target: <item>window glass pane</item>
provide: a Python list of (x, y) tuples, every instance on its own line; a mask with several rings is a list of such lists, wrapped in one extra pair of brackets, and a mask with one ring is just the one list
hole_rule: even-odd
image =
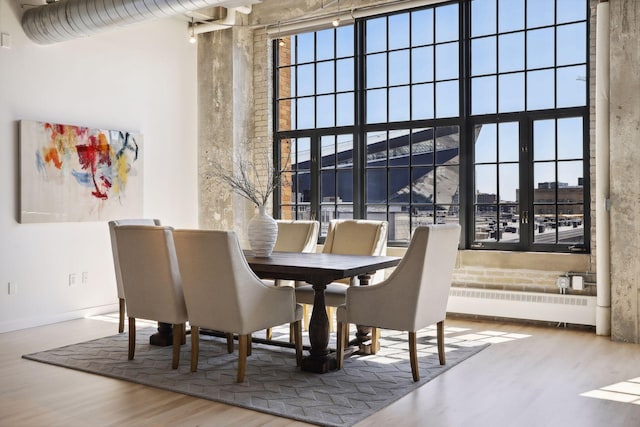
[(335, 92), (334, 81), (334, 61), (329, 61), (327, 62), (317, 63), (316, 94)]
[(434, 203), (434, 180), (433, 167), (426, 167), (422, 166), (412, 168), (412, 203)]
[(498, 110), (500, 113), (507, 112), (511, 112), (524, 111), (525, 107), (525, 92), (524, 73), (517, 73), (513, 74), (499, 75), (498, 100)]
[[(577, 187), (583, 176), (583, 165), (582, 161), (560, 161), (558, 164), (558, 182), (559, 187), (569, 186), (572, 187)], [(575, 200), (575, 195), (568, 194), (567, 192), (563, 192), (564, 197), (560, 199), (560, 191), (559, 194), (560, 201), (569, 202), (583, 201), (581, 200)]]
[(435, 9), (436, 13), (435, 17), (436, 25), (436, 42), (438, 43), (456, 40), (459, 38), (458, 27), (459, 18), (458, 17), (458, 4), (449, 4), (451, 5), (436, 7)]
[(496, 72), (496, 37), (485, 37), (477, 39), (473, 39), (471, 43), (471, 74), (474, 75), (491, 74)]
[(587, 54), (586, 47), (586, 23), (579, 23), (577, 24), (565, 25), (557, 27), (557, 66), (585, 63)]
[(536, 162), (534, 165), (534, 201), (537, 203), (551, 203), (555, 202), (555, 189), (556, 185), (555, 162)]
[(482, 204), (475, 207), (475, 234), (474, 236), (476, 241), (497, 241), (497, 206), (493, 204)]
[(533, 148), (534, 160), (538, 161), (543, 160), (552, 160), (556, 158), (555, 149), (555, 120), (539, 120), (534, 122), (534, 128), (533, 133), (534, 143)]
[(527, 33), (527, 69), (550, 67), (554, 66), (554, 28), (544, 28), (544, 29), (529, 31)]
[(282, 179), (280, 189), (280, 204), (287, 204), (296, 203), (297, 200), (295, 196), (295, 188), (294, 183), (296, 178), (296, 174), (289, 172), (285, 172), (281, 175)]
[(425, 119), (429, 119), (434, 117), (434, 93), (433, 84), (424, 84), (412, 86), (412, 119), (416, 120)]
[(354, 90), (354, 61), (352, 57), (348, 59), (338, 60), (336, 63), (337, 70), (336, 71), (336, 91), (350, 91)]
[(308, 62), (312, 62), (314, 59), (314, 54), (315, 50), (314, 45), (314, 32), (299, 34), (296, 37), (297, 64)]
[(335, 167), (335, 135), (325, 135), (321, 137), (321, 167), (324, 168), (331, 167)]
[(410, 181), (409, 168), (401, 167), (403, 168), (389, 168), (389, 202), (392, 203), (409, 203), (409, 185)]
[(558, 153), (558, 159), (579, 159), (583, 158), (583, 127), (582, 118), (579, 117), (558, 119), (557, 123), (558, 141), (558, 145), (557, 149)]
[(367, 195), (366, 199), (368, 203), (386, 203), (387, 199), (387, 194), (386, 169), (381, 168), (379, 169), (367, 169)]
[(310, 162), (309, 164), (310, 157), (310, 138), (298, 138), (295, 142), (297, 146), (297, 164), (296, 168), (299, 170), (304, 169), (310, 169)]
[(434, 149), (433, 134), (434, 131), (431, 127), (426, 129), (413, 129), (411, 136), (412, 165), (432, 165), (434, 162), (433, 153)]
[(488, 163), (497, 161), (497, 125), (492, 123), (490, 124), (476, 125), (474, 134), (476, 135), (474, 150), (475, 156), (475, 163)]
[(338, 135), (337, 140), (338, 147), (337, 150), (338, 161), (337, 166), (340, 168), (353, 166), (353, 149), (354, 145), (353, 140), (353, 134), (346, 134), (344, 135)]
[(433, 35), (434, 31), (433, 16), (433, 9), (418, 10), (420, 11), (411, 12), (411, 38), (412, 46), (419, 46), (434, 43)]
[(338, 189), (338, 194), (339, 198), (337, 201), (338, 203), (343, 202), (353, 202), (353, 171), (350, 169), (339, 169), (336, 173)]
[(331, 59), (335, 57), (334, 44), (334, 29), (333, 28), (329, 29), (323, 30), (317, 32), (316, 35), (317, 57), (316, 60), (320, 61), (322, 60)]
[(496, 0), (473, 0), (471, 3), (471, 36), (473, 37), (496, 33), (496, 19), (497, 15)]
[(389, 88), (389, 121), (393, 122), (396, 121), (405, 121), (410, 119), (410, 105), (407, 101), (410, 95), (408, 86)]
[(304, 202), (308, 203), (311, 201), (310, 176), (310, 171), (306, 170), (302, 170), (298, 172), (297, 176), (296, 197), (299, 204)]
[(387, 221), (387, 209), (385, 205), (369, 205), (367, 207), (366, 218), (370, 220)]
[(387, 47), (387, 21), (385, 16), (380, 18), (366, 20), (366, 53), (385, 51)]
[(455, 117), (459, 115), (459, 90), (458, 81), (452, 81), (448, 82), (441, 82), (436, 84), (436, 115), (438, 118), (447, 117)]
[(287, 98), (295, 95), (295, 87), (294, 82), (296, 81), (292, 77), (292, 67), (286, 67), (278, 70), (278, 98)]
[(315, 112), (314, 97), (309, 97), (307, 98), (302, 98), (297, 101), (297, 129), (304, 129), (313, 128), (315, 125), (314, 120), (315, 116)]
[(459, 182), (459, 166), (438, 166), (435, 171), (436, 185), (436, 203), (441, 204), (450, 204), (455, 203), (458, 194)]
[(517, 162), (519, 159), (519, 126), (518, 122), (511, 122), (507, 123), (499, 123), (499, 162)]
[(388, 241), (408, 241), (410, 238), (410, 215), (405, 206), (389, 205), (389, 218)]
[(586, 20), (586, 5), (585, 0), (556, 0), (557, 4), (557, 23), (561, 23), (582, 20)]
[(297, 72), (298, 72), (297, 79), (297, 96), (303, 96), (310, 95), (314, 94), (314, 79), (315, 81), (314, 64), (309, 64), (307, 65), (303, 65), (298, 67)]
[(367, 160), (367, 166), (386, 166), (387, 135), (385, 131), (379, 132), (369, 132), (367, 135), (367, 144), (366, 148)]
[(389, 50), (405, 48), (409, 47), (409, 13), (402, 13), (389, 16), (388, 22), (389, 28)]
[(325, 96), (319, 96), (317, 99), (317, 109), (316, 107), (317, 115), (316, 126), (320, 128), (325, 127), (331, 127), (335, 126), (335, 95), (327, 95)]
[(554, 107), (554, 95), (555, 91), (554, 70), (542, 70), (542, 71), (527, 72), (527, 109), (532, 110), (552, 108)]
[(387, 82), (387, 55), (383, 53), (381, 54), (376, 54), (367, 56), (366, 63), (366, 87), (370, 88), (386, 86)]
[(501, 241), (511, 243), (516, 243), (520, 240), (519, 238), (518, 207), (517, 205), (500, 205), (499, 222), (500, 237)]
[(353, 56), (354, 52), (354, 25), (349, 25), (347, 26), (341, 26), (336, 29), (336, 56), (339, 57)]
[(524, 0), (498, 0), (498, 32), (505, 32), (524, 29)]
[(450, 164), (459, 163), (458, 159), (460, 138), (458, 126), (447, 126), (445, 127), (440, 127), (436, 128), (436, 157), (435, 162), (437, 165), (444, 164)]
[(433, 46), (412, 49), (411, 53), (412, 57), (412, 62), (411, 66), (412, 74), (411, 78), (413, 83), (418, 83), (432, 81), (434, 80), (433, 57)]
[(527, 2), (527, 27), (530, 28), (550, 25), (554, 25), (554, 16), (555, 12), (554, 7), (554, 0), (536, 0)]
[(554, 205), (535, 205), (534, 220), (534, 242), (537, 243), (553, 244), (557, 242), (556, 221), (556, 209)]
[(496, 165), (475, 165), (475, 187), (476, 203), (495, 203), (495, 201), (497, 190), (497, 170)]
[(337, 98), (337, 107), (336, 105), (337, 113), (337, 126), (345, 126), (354, 124), (354, 95), (352, 91), (348, 93), (338, 94), (336, 98)]
[(412, 231), (419, 226), (423, 226), (435, 223), (434, 222), (434, 207), (431, 205), (427, 205), (425, 206), (414, 206), (412, 209)]
[(367, 123), (374, 123), (385, 122), (387, 119), (387, 93), (386, 89), (379, 89), (375, 90), (369, 90), (366, 92), (367, 114)]
[(324, 204), (324, 202), (335, 202), (335, 174), (333, 170), (323, 170), (320, 174), (321, 184), (321, 200)]
[(517, 191), (519, 188), (519, 165), (514, 163), (508, 164), (499, 164), (499, 201), (502, 203), (513, 203), (517, 201)]
[(436, 66), (436, 79), (438, 80), (453, 79), (458, 77), (459, 68), (458, 55), (458, 42), (449, 43), (436, 46), (435, 56)]
[(296, 207), (294, 206), (288, 206), (283, 204), (280, 209), (280, 213), (281, 219), (288, 220), (293, 220), (297, 219), (296, 216)]
[(524, 32), (518, 32), (499, 36), (499, 41), (498, 68), (499, 72), (506, 72), (523, 70), (525, 66), (524, 55)]
[(557, 68), (557, 108), (580, 106), (586, 105), (586, 66), (572, 66), (574, 67)]
[(409, 84), (409, 50), (401, 50), (403, 51), (389, 52), (389, 85), (394, 85)]
[(473, 78), (471, 82), (471, 113), (474, 115), (496, 113), (496, 100), (497, 84), (495, 76), (488, 76), (486, 77), (481, 77)]

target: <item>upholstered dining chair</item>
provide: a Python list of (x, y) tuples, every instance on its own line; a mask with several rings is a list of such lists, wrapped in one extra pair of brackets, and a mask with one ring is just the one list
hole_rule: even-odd
[(125, 295), (125, 301), (129, 327), (129, 360), (134, 359), (136, 338), (135, 318), (159, 321), (173, 325), (173, 351), (172, 368), (177, 369), (179, 363), (180, 347), (185, 335), (185, 324), (188, 320), (180, 273), (177, 260), (171, 227), (134, 225), (114, 226), (121, 277)]
[(161, 225), (159, 219), (121, 219), (119, 220), (113, 220), (108, 222), (114, 264), (117, 289), (117, 294), (119, 301), (119, 317), (118, 332), (121, 333), (124, 331), (125, 310), (125, 297), (119, 263), (119, 258), (116, 241), (115, 232), (115, 227), (122, 225), (154, 225), (158, 226)]
[(296, 361), (299, 367), (302, 359), (302, 334), (301, 330), (302, 308), (295, 301), (294, 289), (286, 286), (280, 287), (270, 286), (261, 281), (252, 271), (244, 256), (235, 233), (231, 231), (205, 230), (174, 230), (174, 237), (183, 284), (185, 299), (191, 327), (191, 372), (197, 371), (199, 352), (199, 329), (204, 328), (229, 333), (238, 334), (239, 346), (239, 356), (237, 376), (237, 382), (243, 382), (245, 374), (247, 356), (250, 350), (251, 333), (263, 329), (287, 323), (294, 323), (295, 335)]
[[(319, 229), (319, 222), (311, 220), (277, 220), (278, 231), (276, 243), (273, 250), (281, 252), (305, 252), (303, 253), (315, 252), (318, 239)], [(274, 280), (274, 286), (295, 286), (295, 282), (287, 280)], [(272, 339), (272, 332), (271, 328), (267, 328), (266, 333), (266, 339)], [(294, 332), (291, 328), (290, 333), (290, 342), (293, 342)], [(306, 304), (303, 308), (303, 318), (307, 318), (306, 308)]]
[[(337, 338), (337, 369), (343, 368), (344, 349), (348, 339), (349, 324), (360, 324), (378, 328), (408, 331), (409, 337), (410, 362), (414, 382), (419, 380), (417, 353), (416, 332), (429, 325), (437, 324), (437, 345), (440, 365), (445, 365), (444, 338), (444, 324), (451, 280), (456, 261), (461, 226), (457, 224), (418, 226), (414, 232), (409, 246), (401, 262), (386, 280), (376, 285), (348, 288), (346, 295), (346, 303), (337, 308), (336, 316), (338, 325)], [(377, 333), (372, 331), (372, 338), (377, 340)]]
[[(329, 225), (325, 242), (322, 252), (326, 253), (352, 255), (386, 255), (387, 228), (389, 224), (385, 221), (363, 220), (331, 220)], [(332, 308), (344, 304), (347, 288), (357, 282), (357, 278), (354, 277), (328, 284), (325, 290), (325, 303), (328, 308), (328, 315), (332, 331), (333, 327), (332, 319), (333, 315)], [(314, 300), (314, 291), (311, 285), (296, 286), (296, 298), (299, 303), (312, 305)], [(384, 280), (384, 271), (378, 271), (370, 279), (370, 285)], [(305, 327), (308, 327), (308, 319), (305, 315)]]

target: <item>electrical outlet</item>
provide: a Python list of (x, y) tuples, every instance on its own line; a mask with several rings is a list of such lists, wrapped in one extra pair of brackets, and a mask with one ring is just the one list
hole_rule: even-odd
[(70, 287), (73, 287), (78, 285), (78, 274), (76, 273), (70, 273), (68, 283)]
[(81, 280), (83, 285), (88, 283), (89, 279), (89, 272), (85, 271), (81, 273), (83, 274), (82, 275)]
[(571, 285), (574, 290), (584, 290), (584, 280), (583, 276), (576, 275), (571, 277)]
[(10, 281), (9, 283), (8, 281), (8, 295), (16, 295), (17, 293), (18, 284), (15, 282)]
[(557, 284), (558, 288), (562, 289), (566, 289), (570, 287), (570, 278), (567, 276), (561, 276), (557, 278)]

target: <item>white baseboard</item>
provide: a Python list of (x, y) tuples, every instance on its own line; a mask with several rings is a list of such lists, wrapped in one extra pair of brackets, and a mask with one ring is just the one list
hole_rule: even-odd
[(0, 323), (0, 333), (13, 331), (57, 323), (82, 318), (119, 311), (118, 303), (115, 304), (111, 304), (81, 309), (53, 315), (34, 318), (22, 319)]

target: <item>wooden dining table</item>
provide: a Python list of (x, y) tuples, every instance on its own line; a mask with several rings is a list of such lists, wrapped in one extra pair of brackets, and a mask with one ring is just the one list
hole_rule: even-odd
[[(380, 256), (345, 255), (335, 254), (313, 253), (273, 252), (270, 257), (257, 257), (250, 251), (244, 251), (245, 256), (252, 270), (261, 278), (303, 281), (311, 284), (314, 290), (314, 303), (309, 328), (310, 354), (302, 360), (302, 370), (318, 373), (325, 373), (335, 369), (336, 365), (335, 357), (331, 355), (328, 347), (329, 339), (329, 321), (326, 310), (324, 291), (329, 283), (345, 278), (358, 277), (361, 286), (368, 285), (371, 275), (378, 270), (396, 266), (401, 261), (400, 257)], [(370, 328), (358, 324), (357, 342), (362, 343), (370, 340)]]

